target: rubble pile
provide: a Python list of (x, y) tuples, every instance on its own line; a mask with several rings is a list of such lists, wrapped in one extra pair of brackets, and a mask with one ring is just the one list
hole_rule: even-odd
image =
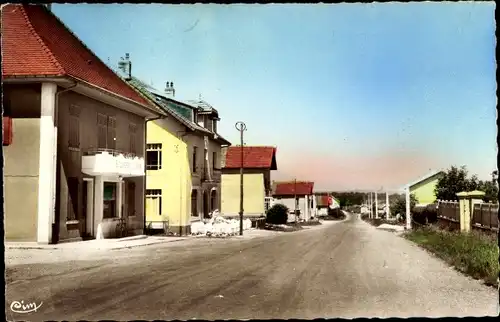
[[(211, 237), (227, 237), (237, 235), (239, 234), (239, 227), (240, 223), (239, 220), (231, 219), (227, 219), (223, 217), (219, 216), (213, 216), (207, 223), (199, 222), (195, 222), (191, 224), (191, 235), (205, 235)], [(252, 227), (252, 223), (250, 219), (245, 219), (243, 222), (243, 229), (246, 230), (250, 229)]]

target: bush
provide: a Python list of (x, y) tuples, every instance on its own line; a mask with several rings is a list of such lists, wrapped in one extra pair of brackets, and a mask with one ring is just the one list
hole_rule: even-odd
[(340, 218), (344, 217), (344, 215), (340, 208), (336, 208), (334, 209), (328, 208), (328, 216), (336, 218)]
[(413, 221), (421, 225), (433, 224), (437, 222), (438, 220), (437, 215), (438, 217), (437, 208), (437, 204), (431, 204), (424, 207), (417, 207), (412, 210), (412, 217)]
[(288, 219), (288, 216), (289, 208), (282, 204), (275, 204), (267, 211), (266, 218), (266, 222), (270, 224), (274, 224), (278, 225), (282, 224), (286, 224)]

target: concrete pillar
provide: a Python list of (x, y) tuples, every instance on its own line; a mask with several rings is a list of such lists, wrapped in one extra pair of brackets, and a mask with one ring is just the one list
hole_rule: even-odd
[(116, 202), (118, 209), (118, 218), (122, 218), (123, 216), (122, 210), (123, 212), (123, 206), (122, 208), (124, 198), (123, 197), (123, 190), (124, 192), (123, 186), (123, 182), (120, 178), (120, 181), (116, 183), (117, 187), (117, 195)]
[(410, 193), (410, 189), (408, 186), (405, 191), (406, 207), (406, 229), (409, 230), (411, 229), (411, 204)]
[(474, 205), (478, 203), (482, 203), (485, 193), (481, 191), (477, 191), (465, 192), (456, 193), (459, 198), (460, 214), (460, 231), (465, 232), (469, 232), (471, 229), (471, 221), (473, 214)]
[(103, 239), (102, 233), (102, 229), (103, 211), (103, 202), (104, 182), (102, 176), (96, 176), (94, 183), (94, 221), (93, 226), (94, 224), (94, 230), (96, 233), (96, 239)]
[(40, 129), (39, 177), (38, 202), (37, 225), (37, 242), (43, 244), (47, 244), (51, 242), (52, 234), (52, 223), (55, 216), (55, 188), (55, 163), (54, 156), (56, 152), (57, 140), (54, 129), (55, 109), (55, 97), (57, 89), (57, 85), (53, 83), (42, 83), (41, 90), (41, 106)]

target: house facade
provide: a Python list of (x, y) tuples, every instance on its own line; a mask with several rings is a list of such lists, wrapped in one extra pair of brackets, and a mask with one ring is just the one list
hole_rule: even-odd
[(444, 173), (441, 169), (437, 171), (433, 171), (418, 179), (413, 182), (409, 183), (406, 188), (409, 189), (409, 193), (414, 195), (417, 201), (417, 206), (422, 206), (434, 203), (437, 199), (436, 200), (435, 190), (437, 183)]
[(302, 220), (307, 221), (316, 214), (314, 210), (317, 206), (313, 191), (315, 183), (306, 181), (288, 181), (284, 182), (273, 182), (273, 198), (275, 199), (275, 203), (280, 203), (286, 205), (293, 214), (295, 209), (300, 211), (299, 219)]
[[(218, 134), (217, 126), (220, 119), (217, 111), (207, 103), (203, 101), (190, 101), (186, 102), (175, 99), (175, 90), (172, 82), (167, 82), (163, 92), (158, 90), (134, 77), (130, 74), (128, 78), (129, 83), (165, 112), (169, 116), (148, 123), (147, 130), (146, 164), (147, 168), (146, 173), (146, 227), (157, 229), (163, 229), (167, 228), (170, 233), (181, 235), (189, 234), (191, 222), (208, 218), (211, 211), (220, 209), (220, 194), (221, 148), (231, 143)], [(130, 64), (128, 55), (122, 66)], [(128, 69), (120, 70), (126, 77)]]
[(144, 228), (144, 168), (146, 120), (163, 115), (162, 111), (150, 104), (110, 69), (96, 56), (45, 6), (13, 4), (2, 8), (2, 43), (3, 113), (9, 127), (7, 135), (10, 139), (4, 147), (4, 168), (5, 232), (7, 240), (34, 241), (45, 244), (94, 238), (115, 237), (117, 224), (121, 219), (125, 222), (128, 235), (141, 234)]
[[(243, 146), (243, 188), (244, 192), (243, 201), (244, 217), (260, 217), (265, 216), (266, 210), (266, 198), (271, 197), (271, 171), (277, 170), (276, 153), (276, 147), (266, 146)], [(233, 146), (223, 149), (222, 181), (221, 188), (222, 195), (221, 206), (221, 212), (223, 216), (231, 218), (234, 217), (239, 217), (240, 205), (240, 182), (241, 154), (242, 150), (241, 146)]]

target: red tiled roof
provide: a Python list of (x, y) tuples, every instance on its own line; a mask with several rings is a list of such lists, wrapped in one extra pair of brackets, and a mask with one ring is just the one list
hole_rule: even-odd
[[(243, 149), (244, 168), (251, 168), (255, 169), (258, 168), (269, 169), (274, 170), (273, 163), (273, 159), (275, 159), (276, 147), (264, 146), (244, 146)], [(241, 146), (232, 146), (227, 148), (224, 168), (229, 169), (240, 168), (241, 164)]]
[(17, 76), (69, 76), (83, 81), (134, 101), (142, 105), (151, 106), (148, 102), (111, 70), (78, 39), (68, 28), (43, 5), (11, 4), (3, 7), (1, 12), (2, 56), (2, 74), (3, 78)]
[(318, 206), (329, 206), (330, 202), (329, 196), (327, 195), (320, 195), (322, 196), (318, 196)]
[(273, 195), (280, 196), (306, 195), (312, 195), (313, 191), (314, 183), (312, 182), (304, 182), (298, 181), (296, 182), (293, 181), (289, 182), (280, 182), (276, 183), (276, 187)]

